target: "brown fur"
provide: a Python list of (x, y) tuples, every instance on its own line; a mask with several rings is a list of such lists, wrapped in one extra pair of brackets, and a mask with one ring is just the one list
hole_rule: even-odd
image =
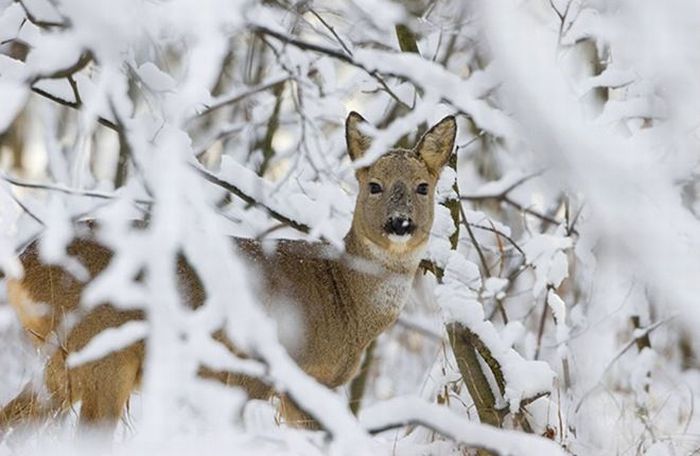
[[(298, 334), (287, 341), (283, 334), (281, 340), (302, 369), (328, 387), (336, 387), (348, 381), (356, 372), (363, 352), (369, 343), (396, 320), (406, 299), (425, 246), (433, 219), (434, 189), (439, 173), (452, 151), (455, 135), (455, 120), (449, 116), (424, 135), (415, 150), (392, 150), (371, 165), (356, 172), (360, 187), (351, 229), (345, 239), (345, 253), (334, 252), (328, 244), (285, 240), (278, 242), (273, 253), (269, 254), (258, 241), (235, 239), (234, 243), (253, 268), (260, 269), (259, 295), (263, 305), (282, 327), (290, 327), (289, 315), (298, 325)], [(145, 345), (141, 342), (70, 370), (65, 364), (67, 355), (81, 349), (99, 332), (143, 317), (142, 312), (118, 310), (107, 303), (85, 312), (79, 305), (84, 285), (59, 267), (41, 263), (36, 241), (20, 255), (25, 272), (21, 279), (8, 280), (8, 297), (22, 324), (36, 345), (57, 344), (46, 366), (44, 374), (45, 392), (37, 392), (28, 387), (0, 411), (0, 430), (19, 422), (26, 422), (65, 412), (75, 402), (82, 401), (80, 422), (112, 427), (121, 415), (132, 391), (139, 386)], [(112, 252), (95, 242), (89, 230), (69, 244), (68, 254), (78, 259), (93, 277), (102, 272), (111, 260)], [(190, 306), (199, 307), (205, 299), (202, 285), (190, 266), (181, 257), (178, 266), (179, 281)], [(259, 380), (223, 372), (203, 371), (202, 375), (244, 387), (252, 398), (266, 398), (273, 391)], [(354, 161), (369, 149), (370, 140), (361, 130), (362, 117), (352, 112), (346, 123), (348, 151)], [(387, 234), (386, 220), (398, 216), (410, 219), (415, 227), (408, 239), (397, 240)], [(309, 418), (283, 396), (281, 412), (287, 420), (299, 424)], [(415, 190), (420, 183), (428, 184), (429, 190), (425, 196)], [(370, 183), (381, 185), (383, 192), (373, 194), (369, 191)], [(219, 340), (235, 351), (225, 338), (218, 335)], [(67, 325), (69, 319), (78, 323)]]

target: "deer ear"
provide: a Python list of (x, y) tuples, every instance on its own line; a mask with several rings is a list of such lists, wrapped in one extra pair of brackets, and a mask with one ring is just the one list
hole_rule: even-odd
[(456, 136), (456, 121), (454, 116), (447, 116), (425, 133), (419, 142), (415, 149), (418, 155), (428, 167), (431, 173), (438, 175), (452, 153)]
[(370, 147), (371, 143), (371, 138), (360, 131), (359, 125), (366, 123), (366, 121), (358, 112), (351, 111), (346, 120), (346, 138), (348, 154), (349, 154), (352, 161), (354, 161), (362, 157)]

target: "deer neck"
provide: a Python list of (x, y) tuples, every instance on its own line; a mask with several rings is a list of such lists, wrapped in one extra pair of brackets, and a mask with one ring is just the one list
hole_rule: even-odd
[(368, 329), (381, 331), (395, 321), (409, 296), (415, 274), (417, 270), (424, 249), (407, 252), (388, 252), (365, 238), (357, 235), (352, 229), (345, 238), (345, 243), (347, 259), (345, 263), (345, 274), (358, 316), (368, 325)]
[(357, 234), (352, 228), (345, 238), (345, 251), (348, 257), (359, 260), (357, 269), (363, 269), (361, 264), (365, 263), (368, 269), (376, 269), (377, 275), (379, 277), (390, 275), (410, 276), (412, 278), (415, 274), (425, 249), (425, 245), (420, 248), (408, 251), (389, 251), (374, 243), (366, 237)]

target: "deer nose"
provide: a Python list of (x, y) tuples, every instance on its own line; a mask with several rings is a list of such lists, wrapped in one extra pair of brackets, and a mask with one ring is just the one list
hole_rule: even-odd
[(406, 217), (391, 217), (388, 221), (385, 228), (387, 232), (391, 234), (395, 234), (400, 236), (411, 233), (413, 230), (414, 226), (411, 219)]

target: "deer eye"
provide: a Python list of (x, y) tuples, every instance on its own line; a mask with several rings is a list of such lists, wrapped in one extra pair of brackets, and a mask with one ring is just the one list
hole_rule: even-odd
[(371, 194), (377, 194), (382, 192), (383, 191), (382, 186), (378, 183), (374, 182), (370, 182), (369, 185), (369, 189)]
[(427, 195), (428, 193), (429, 187), (427, 183), (421, 183), (417, 186), (416, 191), (417, 193), (423, 195)]

